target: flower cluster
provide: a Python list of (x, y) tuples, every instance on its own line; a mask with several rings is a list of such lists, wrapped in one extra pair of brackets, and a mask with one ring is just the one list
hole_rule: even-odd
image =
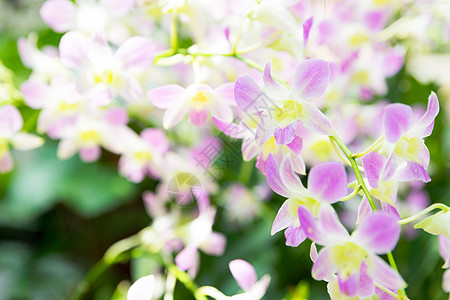
[[(268, 197), (265, 185), (286, 199), (273, 220), (271, 235), (283, 230), (287, 246), (296, 247), (311, 239), (312, 278), (328, 282), (328, 291), (332, 299), (405, 299), (407, 285), (398, 270), (392, 253), (400, 238), (401, 224), (411, 223), (431, 210), (427, 207), (415, 216), (402, 219), (401, 208), (405, 205), (399, 189), (418, 182), (431, 181), (430, 155), (424, 139), (431, 135), (439, 109), (438, 96), (431, 91), (426, 110), (399, 103), (389, 103), (398, 99), (379, 100), (388, 94), (388, 79), (403, 69), (407, 51), (423, 51), (414, 46), (419, 43), (426, 49), (433, 48), (433, 38), (425, 32), (401, 31), (414, 18), (429, 26), (443, 26), (438, 38), (445, 39), (449, 32), (450, 20), (419, 12), (424, 4), (411, 1), (334, 1), (323, 8), (317, 1), (301, 0), (285, 1), (225, 0), (215, 1), (137, 0), (93, 1), (46, 0), (39, 11), (43, 21), (54, 31), (62, 34), (59, 45), (39, 48), (34, 34), (17, 42), (22, 63), (31, 70), (31, 76), (19, 86), (27, 107), (39, 111), (36, 128), (38, 134), (58, 141), (58, 158), (67, 160), (77, 154), (84, 162), (92, 163), (102, 159), (102, 150), (116, 155), (118, 171), (132, 183), (141, 183), (148, 177), (157, 182), (156, 190), (143, 193), (144, 204), (153, 222), (138, 234), (138, 247), (160, 257), (160, 270), (135, 282), (128, 291), (128, 299), (146, 299), (172, 293), (158, 278), (174, 276), (189, 288), (197, 299), (261, 299), (269, 287), (270, 275), (257, 281), (256, 271), (248, 262), (238, 259), (230, 262), (231, 273), (245, 293), (228, 296), (210, 286), (196, 287), (192, 280), (200, 268), (200, 252), (219, 257), (226, 251), (226, 236), (213, 230), (217, 210), (225, 207), (228, 217), (243, 226), (259, 215)], [(9, 172), (14, 165), (9, 146), (19, 150), (30, 150), (43, 144), (44, 138), (21, 131), (23, 122), (20, 112), (11, 103), (0, 107), (0, 172)], [(415, 225), (439, 237), (441, 255), (448, 270), (450, 262), (450, 214), (443, 204), (440, 212)], [(221, 182), (221, 170), (217, 170), (217, 161), (230, 150), (243, 160), (238, 183)], [(253, 165), (259, 170), (254, 186), (248, 187)], [(447, 269), (444, 275), (444, 289), (450, 292), (450, 273)], [(241, 150), (237, 149), (235, 140), (241, 140)], [(379, 256), (388, 255), (389, 264)], [(435, 6), (445, 5), (444, 1), (436, 1)], [(342, 223), (354, 231), (352, 235)], [(250, 164), (250, 173), (244, 168)]]

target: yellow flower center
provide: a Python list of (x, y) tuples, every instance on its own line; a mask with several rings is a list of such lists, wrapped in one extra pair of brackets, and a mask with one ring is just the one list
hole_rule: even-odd
[(374, 189), (371, 190), (371, 194), (375, 197), (384, 202), (388, 203), (392, 205), (394, 204), (393, 201), (394, 196), (397, 192), (397, 184), (395, 181), (389, 180), (388, 181), (382, 182), (378, 182), (378, 188)]
[(68, 112), (73, 111), (79, 108), (79, 102), (69, 103), (65, 100), (61, 102), (59, 104), (59, 111), (64, 112)]
[(345, 279), (355, 272), (359, 271), (362, 263), (367, 256), (367, 252), (355, 244), (350, 242), (346, 242), (345, 244), (339, 245), (333, 247), (331, 253), (331, 259), (338, 268), (340, 275)]
[(292, 100), (287, 100), (283, 102), (283, 107), (281, 108), (277, 107), (274, 111), (273, 113), (274, 115), (274, 119), (279, 123), (281, 127), (284, 127), (297, 120), (299, 115), (301, 114), (302, 110), (301, 104), (298, 103)]
[(359, 46), (364, 43), (368, 41), (369, 39), (369, 38), (366, 33), (359, 32), (350, 36), (349, 41), (350, 45), (354, 47)]
[(97, 84), (102, 83), (107, 85), (111, 85), (117, 82), (117, 77), (112, 71), (108, 70), (107, 70), (102, 73), (98, 74), (94, 74), (94, 82)]
[(134, 153), (134, 158), (137, 160), (141, 162), (145, 162), (150, 161), (152, 160), (152, 156), (150, 152), (143, 150), (142, 150)]
[(201, 90), (197, 92), (194, 97), (192, 97), (191, 101), (194, 107), (197, 111), (199, 111), (203, 110), (206, 105), (207, 105), (211, 98), (212, 97), (210, 93), (204, 90)]
[(101, 137), (100, 133), (96, 130), (92, 129), (88, 130), (86, 130), (82, 132), (81, 131), (80, 137), (81, 141), (87, 143), (91, 142), (94, 143), (98, 143), (101, 141)]
[(3, 157), (9, 150), (9, 144), (7, 139), (0, 139), (0, 158), (4, 158)]
[(403, 137), (397, 142), (397, 143), (394, 150), (394, 153), (407, 159), (408, 160), (421, 164), (422, 163), (418, 156), (419, 156), (424, 147), (424, 143), (423, 139), (416, 137), (409, 138)]
[(365, 70), (358, 70), (360, 71), (356, 71), (353, 76), (353, 81), (354, 81), (360, 84), (367, 84), (369, 81), (369, 75), (367, 71)]

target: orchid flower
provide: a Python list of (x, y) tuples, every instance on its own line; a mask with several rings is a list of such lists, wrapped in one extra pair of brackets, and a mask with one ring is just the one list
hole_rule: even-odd
[(322, 204), (331, 204), (336, 202), (347, 194), (347, 174), (342, 164), (334, 162), (324, 163), (312, 168), (308, 177), (308, 189), (306, 189), (292, 169), (292, 164), (288, 156), (279, 167), (273, 156), (269, 155), (266, 175), (268, 183), (272, 190), (281, 195), (288, 198), (283, 204), (279, 210), (272, 226), (271, 234), (273, 235), (277, 232), (286, 228), (285, 234), (286, 238), (286, 245), (296, 247), (306, 239), (303, 225), (298, 220), (297, 210), (300, 206), (308, 208), (315, 216)]
[(226, 243), (225, 235), (212, 231), (216, 210), (211, 207), (211, 208), (201, 211), (198, 217), (178, 230), (180, 237), (184, 242), (186, 246), (175, 258), (175, 261), (178, 267), (184, 271), (188, 271), (191, 276), (195, 276), (199, 266), (199, 256), (198, 251), (199, 249), (208, 254), (218, 256), (222, 255), (225, 249)]
[(433, 91), (429, 97), (427, 110), (423, 116), (415, 123), (413, 119), (413, 113), (411, 107), (403, 104), (391, 104), (386, 107), (383, 119), (385, 137), (388, 144), (389, 149), (393, 155), (406, 161), (409, 172), (408, 180), (414, 179), (426, 182), (431, 180), (426, 170), (429, 163), (430, 157), (428, 149), (425, 145), (424, 138), (430, 135), (433, 129), (435, 119), (439, 111), (439, 102), (436, 95)]
[(375, 289), (374, 282), (387, 288), (395, 290), (404, 288), (406, 284), (399, 274), (377, 255), (386, 253), (393, 250), (399, 238), (400, 232), (400, 226), (395, 218), (382, 212), (377, 212), (367, 216), (361, 221), (351, 236), (340, 222), (336, 213), (329, 205), (321, 207), (318, 214), (318, 221), (316, 221), (308, 209), (300, 206), (298, 212), (300, 223), (309, 239), (320, 245), (324, 246), (318, 254), (312, 269), (312, 277), (317, 280), (323, 280), (334, 274), (337, 275), (340, 292), (350, 297), (368, 297), (373, 295)]
[(152, 296), (154, 288), (155, 279), (154, 275), (148, 275), (140, 278), (131, 285), (127, 293), (127, 300), (148, 300), (152, 299)]
[(11, 146), (18, 150), (25, 151), (34, 149), (39, 147), (45, 142), (42, 138), (28, 133), (20, 132), (23, 126), (23, 119), (17, 108), (9, 104), (0, 107), (0, 173), (5, 173), (11, 171), (14, 165), (13, 158), (10, 151)]
[[(42, 6), (40, 10), (41, 17), (46, 24), (55, 31), (62, 33), (72, 30), (76, 30), (84, 34), (89, 35), (95, 32), (101, 31), (107, 33), (109, 38), (115, 42), (119, 42), (123, 41), (123, 36), (127, 37), (128, 30), (125, 24), (123, 24), (118, 20), (126, 15), (132, 10), (135, 5), (136, 0), (125, 0), (115, 1), (103, 0), (97, 1), (87, 0), (79, 0), (74, 2), (67, 0), (47, 0)], [(118, 37), (117, 33), (122, 33)]]
[(232, 274), (238, 284), (245, 292), (245, 293), (235, 295), (229, 298), (231, 300), (257, 300), (261, 299), (265, 294), (267, 289), (270, 282), (270, 276), (267, 274), (262, 277), (258, 282), (257, 277), (254, 267), (246, 261), (240, 259), (236, 259), (229, 263), (229, 267)]
[(121, 148), (117, 149), (122, 155), (119, 161), (119, 171), (132, 182), (141, 182), (144, 178), (146, 174), (154, 177), (160, 177), (162, 173), (163, 155), (168, 151), (169, 145), (167, 138), (164, 132), (160, 129), (150, 128), (143, 130), (139, 136), (130, 129), (125, 127), (124, 129), (116, 133), (116, 136), (119, 140), (122, 139), (122, 145), (116, 145)]
[(101, 34), (95, 34), (89, 38), (76, 31), (72, 31), (65, 34), (61, 39), (59, 46), (60, 57), (63, 64), (72, 69), (77, 75), (77, 85), (81, 91), (86, 92), (91, 102), (95, 106), (104, 106), (109, 104), (113, 98), (118, 97), (130, 102), (138, 102), (142, 99), (143, 95), (140, 85), (135, 77), (135, 73), (143, 70), (151, 64), (155, 55), (156, 49), (152, 41), (146, 38), (138, 36), (135, 36), (125, 41), (114, 53)]
[(220, 86), (214, 89), (205, 84), (193, 84), (184, 88), (176, 84), (167, 85), (153, 89), (148, 92), (148, 97), (155, 106), (161, 109), (165, 109), (163, 120), (163, 128), (168, 129), (174, 127), (188, 114), (189, 120), (193, 125), (200, 126), (204, 125), (209, 115), (222, 121), (230, 123), (233, 118), (233, 112), (231, 108), (234, 103), (233, 88), (234, 84), (228, 83)]

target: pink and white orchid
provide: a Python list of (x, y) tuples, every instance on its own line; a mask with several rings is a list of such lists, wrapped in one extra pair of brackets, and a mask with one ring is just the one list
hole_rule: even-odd
[(305, 207), (316, 216), (320, 207), (324, 204), (331, 204), (336, 202), (347, 194), (347, 175), (345, 169), (342, 164), (334, 162), (324, 163), (312, 168), (308, 177), (308, 189), (305, 188), (293, 170), (290, 159), (287, 157), (279, 167), (272, 154), (268, 157), (266, 175), (268, 183), (272, 190), (281, 195), (288, 198), (283, 204), (279, 210), (273, 223), (271, 233), (272, 235), (281, 230), (287, 228), (285, 232), (286, 240), (286, 245), (296, 247), (306, 239), (304, 228), (298, 219), (297, 211), (300, 206)]
[(245, 293), (235, 295), (229, 298), (231, 300), (257, 300), (261, 299), (265, 294), (271, 279), (268, 274), (264, 275), (258, 282), (256, 272), (253, 266), (249, 263), (241, 259), (237, 259), (229, 262), (229, 267), (232, 274), (238, 284), (245, 292)]
[(397, 271), (393, 270), (385, 261), (377, 256), (393, 250), (399, 238), (400, 232), (400, 226), (392, 216), (379, 212), (366, 216), (358, 225), (356, 230), (350, 235), (340, 222), (336, 213), (330, 206), (324, 206), (320, 208), (317, 221), (307, 208), (300, 206), (298, 212), (300, 223), (307, 237), (318, 244), (324, 246), (319, 252), (312, 269), (312, 277), (317, 280), (324, 280), (335, 274), (338, 278), (340, 292), (350, 297), (369, 297), (375, 293), (375, 283), (389, 289), (395, 290), (404, 288), (406, 284)]
[(171, 128), (178, 124), (188, 114), (190, 123), (199, 126), (203, 126), (210, 115), (222, 121), (230, 123), (233, 118), (233, 112), (231, 108), (234, 103), (233, 88), (235, 84), (228, 83), (220, 86), (214, 89), (205, 84), (193, 84), (185, 88), (175, 84), (168, 85), (153, 89), (148, 92), (148, 97), (155, 106), (161, 109), (165, 109), (163, 120), (163, 127), (167, 129)]
[(23, 119), (17, 108), (9, 104), (0, 107), (0, 173), (5, 173), (11, 171), (14, 165), (13, 158), (10, 151), (11, 146), (15, 149), (25, 151), (34, 149), (39, 147), (45, 142), (42, 138), (28, 133), (20, 132), (23, 126)]

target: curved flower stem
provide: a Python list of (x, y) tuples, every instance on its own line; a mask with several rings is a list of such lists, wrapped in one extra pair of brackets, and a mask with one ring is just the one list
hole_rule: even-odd
[(217, 300), (224, 300), (229, 298), (216, 288), (211, 286), (203, 286), (196, 290), (196, 296), (200, 295), (204, 296), (208, 296), (213, 298)]
[(172, 49), (174, 53), (177, 51), (178, 47), (178, 39), (177, 24), (177, 20), (178, 16), (175, 12), (172, 17), (172, 23), (170, 29), (170, 44)]
[(348, 165), (349, 166), (351, 166), (351, 164), (347, 158), (342, 155), (341, 151), (337, 148), (336, 143), (330, 136), (330, 143), (332, 147), (335, 152), (339, 157), (342, 161), (344, 163)]
[(369, 148), (362, 152), (353, 154), (352, 157), (357, 158), (361, 157), (367, 154), (376, 148), (383, 140), (384, 139), (384, 135), (381, 135)]
[(192, 280), (187, 273), (179, 269), (176, 265), (172, 264), (171, 264), (167, 267), (169, 274), (170, 274), (176, 277), (177, 280), (184, 284), (185, 287), (193, 294), (195, 299), (198, 300), (208, 300), (208, 298), (204, 295), (197, 292), (199, 288), (198, 287)]
[(399, 299), (397, 294), (396, 294), (390, 290), (381, 285), (376, 282), (374, 282), (374, 285), (386, 293), (393, 297), (397, 299)]
[(418, 213), (412, 216), (405, 219), (399, 220), (398, 223), (402, 225), (412, 222), (416, 220), (426, 214), (435, 209), (440, 209), (444, 211), (445, 212), (447, 212), (450, 208), (445, 205), (441, 203), (437, 203), (430, 205), (430, 206)]
[[(369, 191), (363, 180), (362, 176), (355, 158), (351, 152), (348, 148), (337, 135), (329, 137), (334, 140), (344, 153), (350, 162), (353, 170), (356, 176), (358, 182), (365, 195), (368, 200), (371, 207), (373, 211), (377, 211), (377, 208)], [(393, 256), (391, 252), (387, 252), (387, 256), (390, 264), (392, 268), (398, 272), (398, 269)], [(398, 290), (398, 295), (400, 299), (406, 294), (404, 290)]]
[(358, 194), (361, 189), (361, 187), (359, 184), (350, 194), (338, 200), (341, 201), (345, 201), (349, 200), (353, 198)]

